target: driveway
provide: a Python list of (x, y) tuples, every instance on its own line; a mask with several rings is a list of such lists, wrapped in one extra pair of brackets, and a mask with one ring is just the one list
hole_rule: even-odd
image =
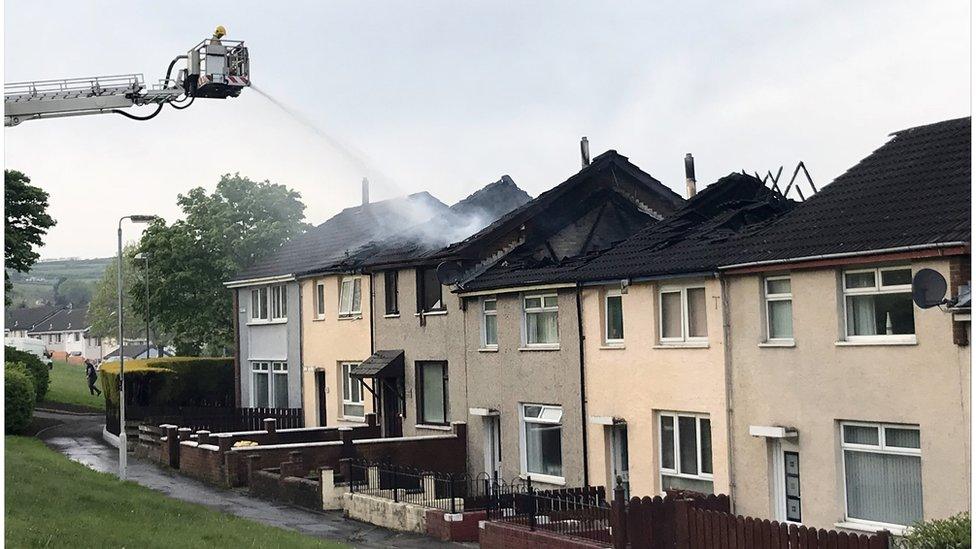
[[(348, 519), (338, 512), (317, 513), (250, 497), (244, 489), (222, 489), (213, 487), (130, 455), (128, 459), (128, 480), (161, 492), (172, 498), (203, 505), (216, 510), (273, 526), (294, 530), (309, 536), (348, 543), (356, 547), (371, 548), (389, 547), (412, 548), (476, 546), (472, 544), (444, 543), (422, 535), (398, 532)], [(48, 426), (36, 433), (46, 444), (71, 459), (98, 471), (118, 474), (118, 450), (102, 441), (103, 414), (74, 414), (45, 410), (36, 410), (35, 417)]]

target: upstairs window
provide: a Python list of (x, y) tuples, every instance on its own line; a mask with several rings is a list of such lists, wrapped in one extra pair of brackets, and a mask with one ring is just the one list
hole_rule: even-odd
[(620, 290), (608, 290), (605, 297), (605, 342), (608, 344), (622, 344), (624, 341), (624, 330), (623, 317), (622, 296)]
[(789, 276), (767, 277), (764, 282), (764, 289), (766, 305), (767, 340), (793, 340), (791, 280)]
[(271, 286), (271, 320), (287, 320), (287, 286), (283, 284)]
[(345, 277), (341, 283), (340, 294), (339, 313), (340, 317), (351, 317), (361, 314), (361, 282), (360, 277)]
[(482, 331), (483, 336), (482, 345), (486, 348), (497, 348), (498, 343), (497, 336), (497, 299), (492, 297), (490, 298), (483, 298), (482, 303), (483, 314)]
[(538, 346), (555, 345), (559, 344), (558, 331), (558, 295), (554, 294), (526, 295), (523, 299), (523, 308), (525, 341), (528, 346)]
[(911, 292), (912, 273), (909, 267), (849, 270), (843, 273), (843, 288), (847, 339), (851, 341), (892, 340), (914, 340), (915, 329), (914, 320), (914, 310)]
[(920, 431), (917, 425), (891, 425), (872, 423), (843, 422), (841, 426), (846, 500), (846, 519), (850, 521), (907, 526), (923, 518)]
[(398, 270), (384, 271), (385, 314), (390, 315), (399, 315), (398, 298)]
[(315, 313), (317, 318), (322, 319), (325, 317), (325, 282), (317, 282), (315, 288)]
[(672, 287), (665, 287), (660, 292), (660, 313), (661, 339), (662, 343), (697, 342), (707, 342), (707, 325), (705, 287), (676, 288)]
[(268, 287), (262, 287), (251, 290), (251, 306), (250, 317), (252, 321), (264, 320), (268, 320)]
[(417, 270), (417, 281), (418, 313), (442, 311), (446, 309), (442, 298), (442, 287), (437, 277), (435, 268), (424, 267)]

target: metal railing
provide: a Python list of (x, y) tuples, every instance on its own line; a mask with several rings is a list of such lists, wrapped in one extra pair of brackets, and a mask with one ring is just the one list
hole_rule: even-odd
[(124, 75), (116, 75), (35, 81), (8, 83), (4, 86), (5, 99), (22, 96), (35, 97), (43, 95), (52, 95), (78, 93), (97, 95), (131, 92), (135, 93), (144, 88), (143, 78), (141, 74), (128, 74)]
[(495, 484), (487, 511), (487, 520), (520, 525), (531, 530), (542, 530), (570, 537), (582, 538), (608, 544), (612, 543), (611, 527), (613, 520), (613, 513), (603, 487), (574, 488), (553, 490), (536, 490), (530, 477), (522, 484), (513, 485)]

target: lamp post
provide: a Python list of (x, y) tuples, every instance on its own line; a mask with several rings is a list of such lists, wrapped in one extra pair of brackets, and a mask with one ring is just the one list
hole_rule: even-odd
[(125, 427), (125, 419), (124, 346), (123, 290), (122, 273), (122, 222), (127, 219), (134, 223), (150, 223), (159, 217), (152, 215), (128, 215), (120, 218), (118, 223), (117, 238), (117, 292), (118, 300), (117, 307), (120, 373), (119, 374), (119, 424), (120, 428), (119, 439), (119, 479), (126, 480), (127, 452), (127, 439)]
[(149, 261), (150, 257), (148, 253), (141, 252), (135, 255), (135, 259), (143, 259), (145, 262), (145, 273), (146, 299), (145, 303), (146, 311), (145, 315), (146, 327), (146, 357), (147, 359), (151, 358), (150, 353), (151, 349), (150, 342), (150, 307), (149, 302), (150, 298), (149, 279)]

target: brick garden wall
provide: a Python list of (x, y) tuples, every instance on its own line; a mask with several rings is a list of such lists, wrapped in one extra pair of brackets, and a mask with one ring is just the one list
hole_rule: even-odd
[(225, 486), (223, 455), (215, 445), (200, 445), (194, 441), (181, 441), (180, 446), (180, 471), (186, 475), (211, 484)]
[[(479, 538), (479, 522), (487, 520), (487, 512), (483, 510), (459, 513), (451, 517), (449, 513), (438, 509), (431, 509), (426, 512), (427, 530), (428, 535), (442, 541), (469, 542), (477, 542)], [(449, 518), (458, 518), (461, 520), (446, 520)]]
[(578, 538), (571, 538), (540, 530), (531, 531), (525, 527), (507, 523), (495, 522), (483, 522), (480, 531), (479, 543), (482, 549), (499, 549), (522, 548), (545, 549), (590, 549), (605, 548), (610, 546)]

